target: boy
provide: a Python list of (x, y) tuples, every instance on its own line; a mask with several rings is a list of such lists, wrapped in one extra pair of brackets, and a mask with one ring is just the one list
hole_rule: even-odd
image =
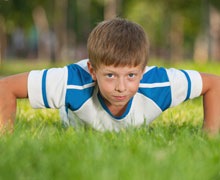
[(88, 44), (89, 60), (85, 60), (65, 67), (39, 71), (33, 71), (5, 78), (0, 81), (0, 110), (1, 130), (12, 130), (16, 111), (16, 98), (26, 98), (28, 97), (33, 108), (60, 108), (61, 119), (68, 125), (86, 124), (91, 126), (97, 130), (113, 130), (118, 131), (129, 126), (139, 126), (144, 123), (148, 124), (168, 108), (175, 106), (186, 100), (202, 95), (204, 96), (204, 128), (214, 134), (218, 133), (220, 122), (220, 79), (218, 76), (191, 71), (187, 71), (174, 69), (168, 69), (153, 67), (147, 67), (149, 44), (145, 33), (140, 25), (124, 19), (117, 18), (100, 23), (91, 33), (88, 39)]

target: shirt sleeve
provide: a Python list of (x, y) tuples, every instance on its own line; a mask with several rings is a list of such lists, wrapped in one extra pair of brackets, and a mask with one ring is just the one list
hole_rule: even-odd
[(167, 69), (167, 72), (171, 87), (171, 95), (172, 99), (170, 107), (176, 106), (182, 102), (187, 100), (188, 99), (192, 99), (201, 95), (202, 89), (202, 79), (200, 73), (196, 71), (192, 70), (179, 70), (172, 68), (171, 69)]
[(65, 68), (54, 68), (46, 70), (35, 71), (31, 71), (29, 74), (28, 79), (28, 95), (30, 103), (33, 108), (59, 108), (65, 105), (65, 100), (67, 81), (67, 77), (68, 73), (67, 71), (67, 67), (63, 67)]

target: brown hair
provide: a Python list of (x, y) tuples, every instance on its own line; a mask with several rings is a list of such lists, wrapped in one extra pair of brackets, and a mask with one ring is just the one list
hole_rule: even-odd
[(102, 64), (106, 65), (123, 66), (127, 65), (132, 66), (136, 66), (140, 65), (144, 68), (146, 65), (148, 60), (149, 46), (148, 40), (145, 32), (143, 28), (139, 25), (135, 23), (125, 19), (119, 18), (115, 18), (115, 19), (104, 21), (98, 24), (93, 30), (89, 36), (87, 45), (89, 57), (91, 63), (94, 69), (96, 69)]

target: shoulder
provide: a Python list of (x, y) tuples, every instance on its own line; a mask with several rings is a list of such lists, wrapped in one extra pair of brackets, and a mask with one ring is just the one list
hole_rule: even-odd
[(86, 60), (79, 61), (78, 63), (68, 65), (67, 67), (68, 71), (68, 77), (67, 84), (70, 85), (84, 85), (92, 82), (92, 78), (90, 74), (89, 73), (87, 65), (88, 59), (84, 59)]
[(194, 70), (186, 70), (171, 68), (167, 69), (162, 67), (158, 67), (152, 66), (150, 67), (146, 67), (145, 70), (143, 77), (140, 83), (150, 84), (159, 83), (164, 83), (169, 82), (171, 86), (175, 84), (176, 82), (180, 83), (183, 80), (187, 80), (190, 85), (194, 79), (199, 80), (201, 80), (201, 76), (200, 73)]
[(147, 66), (145, 69), (145, 71), (142, 79), (140, 83), (158, 83), (165, 82), (169, 81), (167, 73), (167, 70), (165, 68), (161, 67), (151, 66), (152, 67)]
[(164, 110), (169, 107), (175, 106), (188, 99), (191, 99), (196, 97), (200, 95), (202, 86), (201, 76), (198, 71), (190, 70), (184, 70), (172, 68), (168, 69), (155, 67), (146, 67), (145, 72), (139, 86), (139, 92), (151, 99), (163, 110)]
[(88, 99), (92, 97), (93, 91), (95, 86), (95, 82), (93, 81), (91, 76), (89, 73), (87, 65), (88, 59), (86, 59), (77, 63), (68, 65), (67, 67), (68, 71), (66, 98), (66, 106), (72, 110), (74, 111), (79, 109)]
[(168, 77), (167, 70), (164, 68), (160, 68), (153, 66), (151, 67), (146, 67), (145, 72), (141, 81), (140, 82), (138, 93), (139, 93), (150, 99), (163, 111), (169, 107), (171, 103), (171, 91), (170, 82)]
[(46, 69), (38, 71), (30, 71), (28, 78), (28, 94), (32, 107), (37, 108), (45, 108), (43, 107), (52, 108), (58, 108), (64, 105), (70, 106), (75, 110), (81, 107), (81, 106), (87, 99), (91, 97), (95, 84), (92, 79), (88, 71), (87, 64), (88, 60), (84, 60), (74, 64), (68, 65), (62, 68), (56, 68)]

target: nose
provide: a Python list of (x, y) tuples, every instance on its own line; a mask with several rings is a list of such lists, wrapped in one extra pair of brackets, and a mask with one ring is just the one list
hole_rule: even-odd
[(123, 78), (119, 78), (116, 83), (115, 90), (119, 92), (124, 92), (126, 89), (126, 84), (124, 79)]

